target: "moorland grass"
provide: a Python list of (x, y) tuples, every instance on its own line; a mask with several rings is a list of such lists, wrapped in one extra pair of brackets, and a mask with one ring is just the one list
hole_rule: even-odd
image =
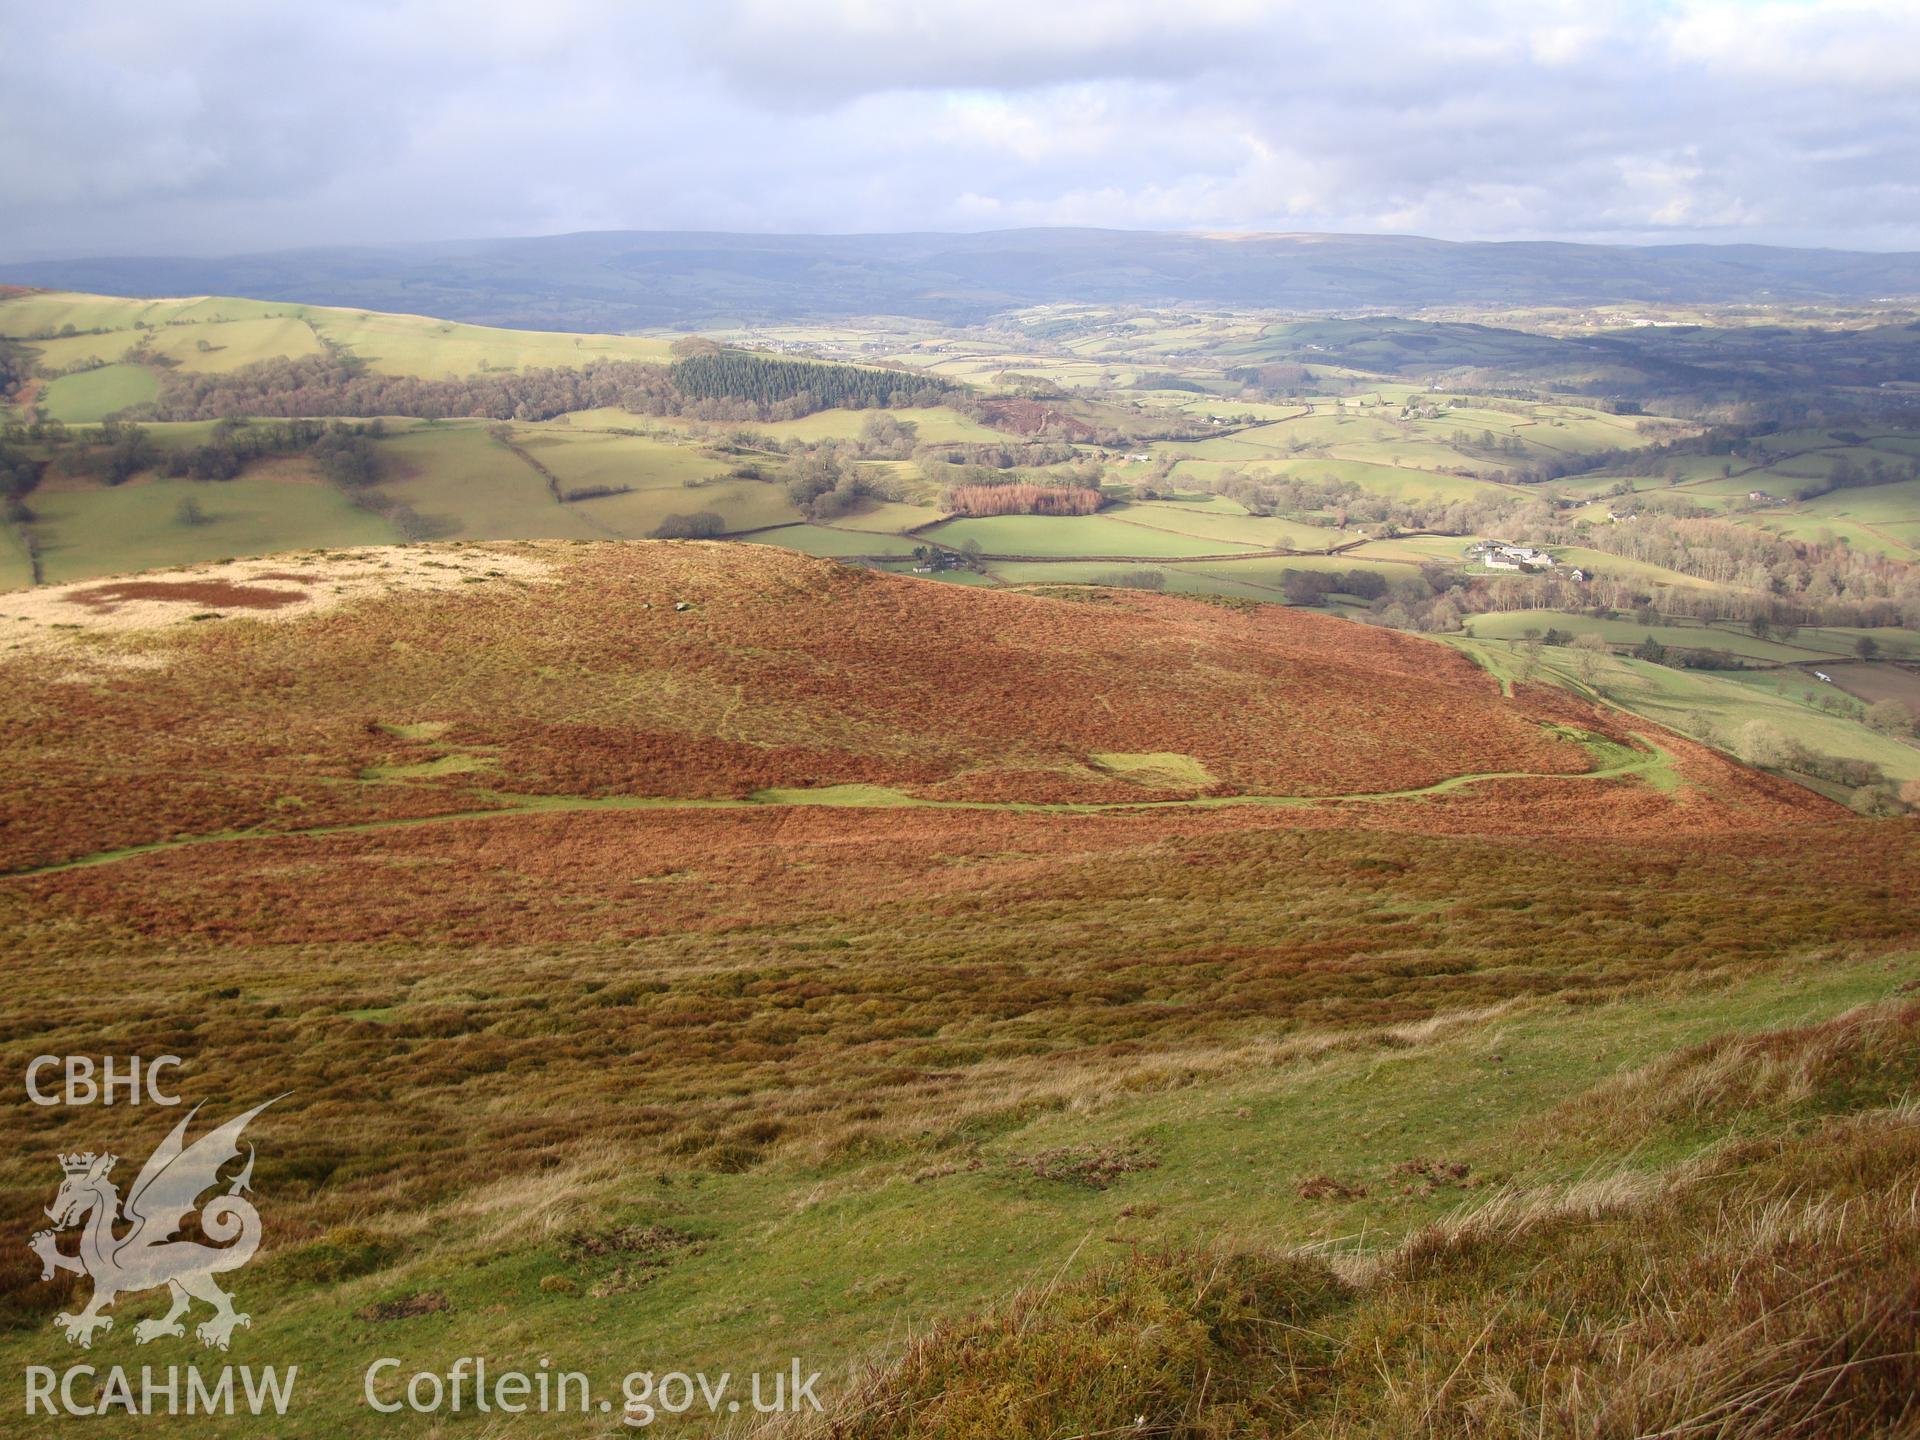
[[(1661, 1323), (1613, 1269), (1556, 1264), (1613, 1245), (1628, 1278), (1669, 1263), (1677, 1234), (1712, 1228), (1711, 1191), (1674, 1190), (1720, 1118), (1621, 1133), (1561, 1107), (1723, 1031), (1827, 1020), (1915, 978), (1912, 825), (1854, 820), (1662, 736), (1674, 789), (1587, 774), (1631, 748), (1604, 713), (1523, 686), (1514, 700), (1431, 642), (1303, 615), (1126, 595), (963, 595), (743, 546), (499, 546), (554, 573), (366, 600), (299, 621), (185, 626), (8, 662), (6, 761), (20, 783), (6, 832), (41, 847), (175, 835), (215, 816), (296, 830), (333, 816), (366, 821), (355, 834), (245, 838), (0, 884), (0, 930), (14, 959), (0, 1007), (0, 1061), (44, 1053), (179, 1053), (188, 1094), (223, 1109), (289, 1091), (251, 1135), (268, 1249), (233, 1286), (254, 1320), (234, 1358), (301, 1366), (306, 1404), (254, 1433), (372, 1435), (394, 1427), (360, 1400), (360, 1369), (376, 1353), (439, 1371), (463, 1353), (533, 1368), (542, 1354), (611, 1383), (634, 1367), (772, 1368), (799, 1354), (841, 1396), (849, 1364), (890, 1360), (939, 1319), (979, 1336), (972, 1368), (929, 1351), (931, 1385), (875, 1383), (981, 1426), (1006, 1412), (1050, 1435), (1066, 1421), (1026, 1379), (1053, 1372), (1074, 1409), (1263, 1434), (1282, 1378), (1300, 1414), (1394, 1429), (1555, 1424), (1566, 1394), (1512, 1381), (1541, 1338)], [(1473, 754), (1567, 776), (1469, 787), (1404, 801), (1087, 813), (1000, 804), (1066, 783), (1149, 798), (1173, 781), (1340, 775), (1348, 747), (1374, 782)], [(174, 1118), (49, 1112), (14, 1094), (0, 1164), (0, 1221), (29, 1233), (58, 1178), (55, 1151), (155, 1144)], [(74, 1301), (20, 1249), (0, 1260), (0, 1350), (9, 1363), (69, 1363), (50, 1316)], [(1824, 1122), (1797, 1095), (1884, 1099), (1826, 1063), (1738, 1111), (1746, 1140)], [(1701, 1283), (1663, 1269), (1688, 1313), (1737, 1329), (1717, 1240)], [(451, 824), (392, 824), (473, 803), (479, 785), (554, 807)], [(1597, 1340), (1576, 1362), (1623, 1395), (1665, 1394), (1628, 1380)], [(1887, 1272), (1820, 1252), (1840, 1288), (1882, 1294)], [(701, 804), (740, 789), (793, 788), (802, 804)], [(1901, 1234), (1861, 1181), (1858, 1236)], [(1585, 1178), (1636, 1169), (1590, 1223)], [(1688, 1094), (1713, 1057), (1656, 1073), (1649, 1088)], [(1518, 1260), (1466, 1244), (1522, 1217)], [(979, 797), (982, 809), (882, 803), (902, 792)], [(1061, 1278), (1010, 1327), (995, 1302)], [(1233, 1255), (1216, 1295), (1194, 1252)], [(1474, 1341), (1508, 1295), (1529, 1301), (1484, 1341)], [(1743, 1164), (1768, 1211), (1773, 1159)], [(1518, 1399), (1480, 1402), (1482, 1375), (1509, 1379)], [(157, 1303), (136, 1298), (98, 1358)], [(1858, 1045), (1861, 1075), (1898, 1047)]]
[[(1142, 1247), (1077, 1277), (1055, 1276), (984, 1312), (943, 1323), (850, 1385), (828, 1417), (782, 1427), (782, 1435), (957, 1437), (971, 1433), (1042, 1437), (1082, 1423), (1186, 1437), (1286, 1432), (1342, 1440), (1411, 1434), (1594, 1437), (1629, 1434), (1848, 1435), (1905, 1433), (1920, 1380), (1920, 1337), (1910, 1299), (1920, 1235), (1910, 1192), (1920, 1159), (1910, 1031), (1915, 1007), (1884, 1002), (1797, 1030), (1728, 1033), (1577, 1094), (1538, 1117), (1535, 1154), (1581, 1154), (1597, 1122), (1612, 1133), (1584, 1177), (1559, 1184), (1511, 1175), (1398, 1241), (1364, 1252), (1224, 1245)], [(1468, 1163), (1423, 1157), (1396, 1167), (1413, 1189), (1454, 1187), (1474, 1173)], [(1644, 1135), (1676, 1115), (1689, 1125), (1689, 1145), (1650, 1154)]]

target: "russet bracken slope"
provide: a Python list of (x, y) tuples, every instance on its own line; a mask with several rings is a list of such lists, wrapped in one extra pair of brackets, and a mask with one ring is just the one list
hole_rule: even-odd
[[(1866, 821), (1677, 738), (1542, 687), (1509, 695), (1448, 648), (1324, 617), (1108, 591), (1070, 598), (963, 591), (746, 546), (531, 544), (284, 559), (229, 576), (145, 576), (138, 595), (33, 596), (38, 627), (0, 660), (5, 786), (0, 1054), (180, 1054), (210, 1095), (286, 1090), (282, 1132), (255, 1177), (275, 1199), (276, 1246), (308, 1246), (370, 1214), (408, 1217), (506, 1177), (546, 1174), (591, 1149), (632, 1175), (887, 1163), (913, 1173), (1016, 1120), (1092, 1094), (1152, 1092), (1289, 1044), (1507, 1004), (1578, 1004), (1907, 943), (1920, 916), (1910, 883), (1920, 825)], [(0, 1164), (0, 1221), (29, 1234), (65, 1121), (15, 1095)], [(0, 1261), (0, 1324), (37, 1335), (66, 1293), (42, 1284), (25, 1248)], [(298, 604), (202, 609), (261, 586), (300, 592)]]
[[(5, 654), (6, 757), (16, 778), (0, 805), (0, 869), (26, 871), (137, 846), (246, 831), (285, 832), (579, 800), (697, 802), (864, 785), (870, 803), (1083, 806), (1278, 800), (1271, 824), (1351, 823), (1515, 833), (1656, 829), (1683, 814), (1693, 829), (1751, 828), (1833, 817), (1825, 802), (1545, 687), (1509, 695), (1461, 655), (1414, 637), (1276, 607), (1236, 609), (1172, 597), (1095, 590), (1076, 598), (979, 591), (885, 576), (762, 547), (664, 544), (472, 546), (410, 553), (412, 567), (462, 568), (458, 583), (423, 589), (401, 576), (335, 603), (327, 559), (308, 557), (230, 584), (196, 576), (77, 587), (39, 602), (46, 627)], [(120, 603), (142, 602), (142, 624), (112, 627)], [(78, 640), (51, 625), (94, 623)]]

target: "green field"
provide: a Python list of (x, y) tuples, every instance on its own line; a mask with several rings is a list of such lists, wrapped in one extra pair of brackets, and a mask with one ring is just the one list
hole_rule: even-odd
[(1803, 538), (1813, 538), (1826, 529), (1846, 536), (1855, 547), (1910, 560), (1920, 556), (1920, 480), (1907, 480), (1883, 485), (1836, 490), (1800, 504), (1789, 515), (1769, 516), (1762, 522), (1769, 528)]
[(709, 510), (722, 516), (729, 531), (748, 530), (799, 518), (781, 485), (725, 477), (725, 466), (691, 446), (626, 435), (584, 433), (566, 427), (550, 426), (516, 430), (514, 443), (557, 478), (563, 495), (594, 488), (629, 486), (632, 492), (569, 501), (569, 507), (586, 523), (606, 534), (626, 538), (645, 538), (669, 515)]
[(1040, 557), (1117, 556), (1164, 558), (1216, 554), (1257, 547), (1245, 543), (1188, 536), (1150, 528), (1105, 514), (1076, 517), (1004, 516), (950, 521), (926, 531), (927, 537), (955, 547), (974, 539), (986, 553)]
[(833, 523), (836, 528), (878, 533), (901, 534), (935, 523), (945, 515), (944, 511), (932, 505), (890, 501), (874, 501), (862, 508), (835, 519)]
[(214, 324), (170, 327), (149, 333), (148, 350), (188, 371), (223, 373), (271, 358), (313, 356), (326, 353), (319, 337), (305, 318), (291, 315)]
[[(1079, 585), (1110, 584), (1125, 576), (1154, 575), (1160, 577), (1161, 587), (1172, 593), (1235, 595), (1245, 598), (1268, 598), (1254, 588), (1204, 575), (1188, 567), (1173, 565), (1130, 564), (1110, 561), (1038, 561), (992, 562), (985, 572), (995, 582), (1010, 585)], [(968, 571), (941, 572), (936, 579), (965, 579)]]
[(1650, 637), (1666, 647), (1694, 649), (1710, 649), (1761, 662), (1781, 664), (1852, 655), (1852, 640), (1815, 630), (1802, 631), (1791, 642), (1758, 639), (1742, 627), (1673, 621), (1644, 627), (1631, 617), (1607, 620), (1561, 611), (1517, 611), (1474, 615), (1468, 620), (1468, 631), (1476, 637), (1512, 640), (1522, 639), (1526, 632), (1557, 628), (1569, 634), (1597, 634), (1614, 646), (1631, 647)]
[(1424, 470), (1397, 468), (1381, 461), (1317, 457), (1288, 459), (1270, 466), (1272, 474), (1305, 480), (1322, 481), (1350, 481), (1368, 493), (1408, 499), (1472, 500), (1498, 490), (1490, 482)]
[(1685, 618), (1664, 618), (1652, 627), (1643, 627), (1633, 618), (1602, 619), (1584, 614), (1550, 610), (1491, 612), (1471, 617), (1470, 629), (1482, 638), (1519, 639), (1529, 629), (1557, 628), (1570, 634), (1597, 633), (1614, 645), (1635, 645), (1651, 631), (1659, 642), (1685, 648), (1715, 649), (1763, 662), (1787, 664), (1829, 659), (1854, 659), (1858, 640), (1870, 636), (1882, 658), (1920, 660), (1920, 633), (1902, 628), (1799, 627), (1790, 640), (1755, 638), (1747, 628), (1724, 622), (1709, 624)]
[(557, 476), (564, 491), (579, 488), (626, 485), (639, 489), (683, 488), (697, 486), (725, 475), (726, 465), (704, 455), (695, 447), (636, 436), (582, 432), (562, 426), (523, 427), (515, 431), (514, 443)]
[[(31, 342), (39, 365), (49, 371), (63, 370), (71, 367), (104, 365), (116, 362), (134, 345), (146, 337), (135, 332), (121, 330), (100, 334), (79, 334), (68, 337), (43, 339)], [(0, 309), (0, 318), (9, 314), (5, 309)]]
[(1286, 571), (1301, 571), (1338, 574), (1356, 570), (1376, 574), (1390, 581), (1416, 574), (1416, 566), (1402, 561), (1376, 558), (1370, 548), (1335, 556), (1289, 556), (1220, 561), (1210, 560), (1184, 568), (1196, 574), (1204, 574), (1266, 588), (1266, 599), (1275, 599)]
[(690, 490), (677, 485), (637, 490), (633, 493), (576, 501), (567, 507), (608, 536), (633, 539), (646, 538), (669, 516), (708, 511), (721, 515), (728, 533), (752, 530), (793, 521), (798, 514), (781, 487), (757, 481), (720, 479)]
[(379, 373), (435, 378), (494, 370), (578, 366), (597, 358), (662, 362), (669, 358), (669, 341), (637, 336), (593, 335), (491, 328), (416, 316), (315, 307), (294, 307), (328, 340), (345, 348)]
[[(1168, 592), (1233, 596), (1272, 603), (1283, 602), (1282, 582), (1287, 571), (1338, 573), (1359, 570), (1391, 580), (1413, 574), (1412, 566), (1356, 557), (1291, 556), (1175, 563), (1134, 563), (1120, 560), (988, 561), (986, 573), (1007, 584), (1105, 584), (1144, 571), (1159, 574)], [(940, 579), (958, 578), (966, 572), (942, 572)]]
[[(373, 372), (433, 379), (492, 370), (577, 366), (597, 357), (665, 362), (670, 342), (657, 338), (498, 329), (410, 315), (211, 297), (144, 301), (53, 292), (0, 300), (0, 336), (18, 339), (38, 351), (40, 362), (53, 369), (88, 360), (116, 360), (140, 342), (187, 369), (223, 371), (266, 358), (322, 353), (321, 337), (363, 361)], [(49, 412), (69, 421), (100, 418), (97, 414), (64, 413), (50, 408)], [(59, 335), (64, 326), (104, 334)]]
[(1682, 588), (1710, 589), (1711, 582), (1647, 562), (1613, 555), (1604, 551), (1580, 546), (1556, 546), (1550, 550), (1563, 566), (1579, 566), (1590, 575), (1603, 575), (1639, 582), (1649, 586), (1668, 586)]
[[(317, 479), (281, 472), (282, 479), (255, 474), (231, 481), (147, 480), (118, 486), (55, 491), (35, 496), (35, 533), (40, 539), (45, 580), (52, 583), (297, 549), (393, 543), (396, 532), (380, 518), (355, 507), (339, 490)], [(192, 500), (206, 516), (206, 524), (184, 524), (176, 513), (185, 500)]]
[[(1577, 656), (1565, 648), (1545, 647), (1538, 658), (1542, 676), (1582, 693), (1596, 693), (1602, 699), (1722, 749), (1738, 749), (1742, 727), (1760, 721), (1819, 754), (1874, 763), (1894, 782), (1920, 779), (1920, 749), (1876, 732), (1856, 720), (1817, 709), (1795, 698), (1802, 693), (1818, 693), (1814, 685), (1755, 684), (1724, 675), (1678, 669), (1620, 656), (1600, 656), (1592, 685), (1580, 676)], [(1450, 641), (1507, 679), (1514, 678), (1518, 647), (1510, 642), (1454, 638)]]
[(40, 401), (49, 417), (71, 424), (97, 422), (130, 407), (152, 401), (158, 393), (157, 383), (150, 372), (136, 365), (114, 364), (61, 377), (46, 383)]
[(30, 339), (40, 334), (52, 335), (69, 326), (78, 331), (133, 332), (136, 325), (152, 328), (173, 324), (201, 324), (299, 313), (300, 306), (227, 297), (193, 297), (166, 299), (139, 299), (70, 292), (41, 292), (16, 296), (0, 301), (0, 333)]
[(12, 524), (0, 524), (0, 590), (24, 589), (32, 585), (33, 575), (31, 560), (18, 527)]
[(1323, 549), (1351, 538), (1350, 533), (1275, 517), (1254, 517), (1232, 502), (1216, 497), (1210, 504), (1158, 501), (1120, 505), (1102, 513), (1131, 523), (1200, 540), (1224, 542), (1221, 548), (1247, 544), (1264, 549)]
[(384, 442), (381, 448), (394, 472), (378, 486), (383, 493), (408, 505), (424, 518), (435, 538), (462, 539), (529, 538), (605, 538), (572, 507), (556, 503), (544, 478), (523, 460), (489, 437), (481, 424), (463, 423), (423, 427)]

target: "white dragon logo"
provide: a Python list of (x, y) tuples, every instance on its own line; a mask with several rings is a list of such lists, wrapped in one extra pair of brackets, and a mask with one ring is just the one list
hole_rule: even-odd
[[(250, 1189), (254, 1152), (223, 1193), (212, 1198), (199, 1211), (200, 1229), (215, 1245), (175, 1239), (204, 1192), (219, 1182), (219, 1170), (239, 1155), (238, 1138), (245, 1126), (274, 1100), (269, 1100), (185, 1146), (184, 1135), (199, 1106), (190, 1111), (150, 1156), (123, 1202), (109, 1175), (118, 1158), (111, 1154), (59, 1155), (65, 1178), (47, 1215), (54, 1227), (34, 1234), (28, 1246), (42, 1259), (44, 1282), (62, 1271), (85, 1274), (95, 1282), (92, 1297), (82, 1311), (56, 1315), (54, 1322), (71, 1341), (90, 1348), (96, 1330), (111, 1330), (114, 1320), (102, 1312), (120, 1297), (166, 1286), (173, 1302), (164, 1318), (140, 1321), (134, 1328), (137, 1343), (185, 1335), (180, 1319), (195, 1298), (214, 1306), (215, 1314), (195, 1329), (203, 1345), (227, 1350), (233, 1328), (250, 1326), (250, 1316), (235, 1311), (231, 1298), (215, 1285), (213, 1276), (245, 1266), (257, 1249), (261, 1233), (259, 1214), (242, 1192)], [(75, 1257), (57, 1249), (57, 1232), (84, 1224)], [(116, 1222), (128, 1227), (116, 1236)]]

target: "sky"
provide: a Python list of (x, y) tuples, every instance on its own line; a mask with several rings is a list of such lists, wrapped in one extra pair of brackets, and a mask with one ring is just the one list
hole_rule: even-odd
[(253, 0), (0, 0), (0, 259), (179, 254), (623, 229), (860, 232), (1086, 225), (1136, 229), (1412, 233), (1455, 239), (1554, 239), (1624, 243), (1741, 242), (1920, 250), (1920, 0), (1366, 0), (687, 0), (336, 0), (298, 4)]

